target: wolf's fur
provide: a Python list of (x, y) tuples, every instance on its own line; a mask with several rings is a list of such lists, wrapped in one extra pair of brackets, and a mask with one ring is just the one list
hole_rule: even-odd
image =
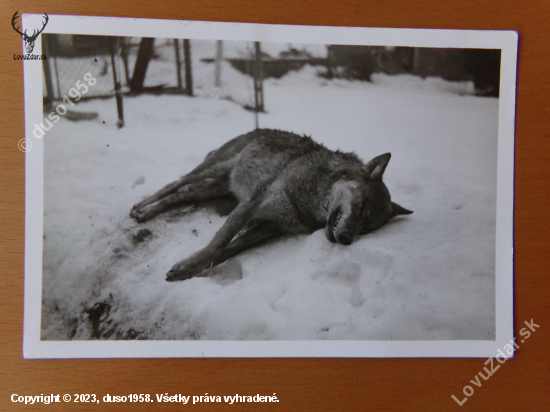
[(365, 164), (353, 153), (334, 152), (306, 137), (283, 131), (261, 129), (237, 137), (207, 155), (204, 161), (191, 172), (133, 207), (130, 215), (139, 222), (147, 221), (176, 205), (201, 202), (227, 196), (235, 196), (239, 202), (222, 227), (207, 246), (193, 255), (175, 264), (166, 277), (170, 281), (187, 279), (253, 246), (278, 236), (290, 233), (310, 233), (324, 227), (327, 240), (345, 245), (351, 244), (358, 236), (379, 228), (393, 216), (413, 213), (390, 201), (389, 193), (381, 178), (390, 158), (389, 153), (377, 157)]

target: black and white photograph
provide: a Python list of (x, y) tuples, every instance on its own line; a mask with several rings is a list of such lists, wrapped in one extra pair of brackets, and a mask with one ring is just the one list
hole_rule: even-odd
[[(487, 356), (512, 334), (512, 196), (516, 34), (511, 32), (404, 30), (325, 28), (296, 27), (287, 31), (281, 26), (141, 20), (115, 19), (115, 30), (103, 20), (51, 15), (36, 52), (48, 56), (42, 62), (24, 61), (27, 148), (25, 346), (26, 357), (277, 356)], [(28, 15), (29, 24), (41, 17)]]

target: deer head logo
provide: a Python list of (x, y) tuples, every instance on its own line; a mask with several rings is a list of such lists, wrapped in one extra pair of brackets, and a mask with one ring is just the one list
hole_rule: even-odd
[(16, 11), (12, 18), (12, 25), (15, 31), (20, 34), (22, 38), (25, 42), (25, 47), (28, 54), (32, 53), (34, 46), (36, 40), (38, 36), (44, 29), (49, 19), (48, 14), (44, 13), (45, 20), (41, 29), (39, 30), (34, 30), (31, 36), (27, 35), (27, 29), (23, 32), (20, 31), (20, 26), (16, 26), (16, 21), (19, 17), (18, 15), (18, 11)]

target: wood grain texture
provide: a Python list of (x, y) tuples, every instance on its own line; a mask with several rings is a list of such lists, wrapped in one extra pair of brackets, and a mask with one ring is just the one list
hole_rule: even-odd
[[(90, 1), (86, 2), (51, 0), (40, 4), (29, 0), (5, 0), (1, 2), (0, 86), (1, 122), (0, 145), (0, 271), (2, 278), (1, 296), (0, 410), (43, 410), (43, 405), (26, 406), (9, 402), (12, 393), (23, 395), (93, 393), (100, 397), (108, 394), (150, 393), (182, 393), (194, 395), (270, 394), (277, 393), (279, 404), (203, 404), (187, 406), (171, 404), (59, 404), (48, 406), (53, 410), (174, 410), (191, 407), (195, 410), (361, 410), (416, 410), (537, 411), (548, 410), (550, 379), (550, 298), (550, 217), (550, 106), (549, 102), (550, 32), (550, 2), (542, 0), (434, 1), (387, 0), (383, 1), (332, 0), (282, 1), (257, 0), (117, 1)], [(509, 29), (518, 31), (520, 40), (517, 91), (514, 248), (515, 252), (515, 332), (525, 320), (533, 318), (542, 327), (518, 351), (515, 358), (507, 362), (460, 408), (451, 398), (451, 393), (461, 398), (462, 389), (483, 367), (483, 359), (176, 359), (24, 360), (21, 355), (22, 333), (24, 216), (24, 154), (18, 150), (17, 143), (23, 136), (23, 96), (22, 63), (11, 56), (21, 49), (20, 39), (10, 26), (10, 18), (16, 10), (35, 13), (88, 15), (320, 25), (470, 29)]]

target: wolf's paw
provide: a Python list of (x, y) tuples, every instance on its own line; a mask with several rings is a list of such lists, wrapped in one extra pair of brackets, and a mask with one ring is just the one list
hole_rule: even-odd
[(186, 280), (196, 276), (203, 271), (196, 268), (187, 267), (177, 269), (173, 268), (167, 273), (166, 277), (166, 281), (177, 281)]
[(130, 217), (136, 220), (137, 220), (138, 216), (138, 210), (140, 210), (135, 207), (137, 206), (134, 206), (131, 211), (130, 213)]
[(131, 211), (130, 216), (139, 223), (142, 223), (147, 221), (155, 217), (154, 210), (153, 211), (151, 207), (143, 206), (145, 207), (137, 208), (133, 208)]
[(139, 209), (144, 206), (144, 201), (140, 201), (142, 202), (139, 202), (133, 205), (132, 209), (131, 210), (133, 211)]
[(139, 209), (142, 207), (142, 206), (141, 202), (134, 204), (132, 208), (130, 213), (130, 217), (136, 219), (138, 214)]
[(172, 268), (167, 274), (166, 279), (167, 281), (171, 281), (186, 280), (199, 275), (202, 272), (212, 265), (208, 265), (201, 261), (190, 258), (183, 261), (176, 263)]

